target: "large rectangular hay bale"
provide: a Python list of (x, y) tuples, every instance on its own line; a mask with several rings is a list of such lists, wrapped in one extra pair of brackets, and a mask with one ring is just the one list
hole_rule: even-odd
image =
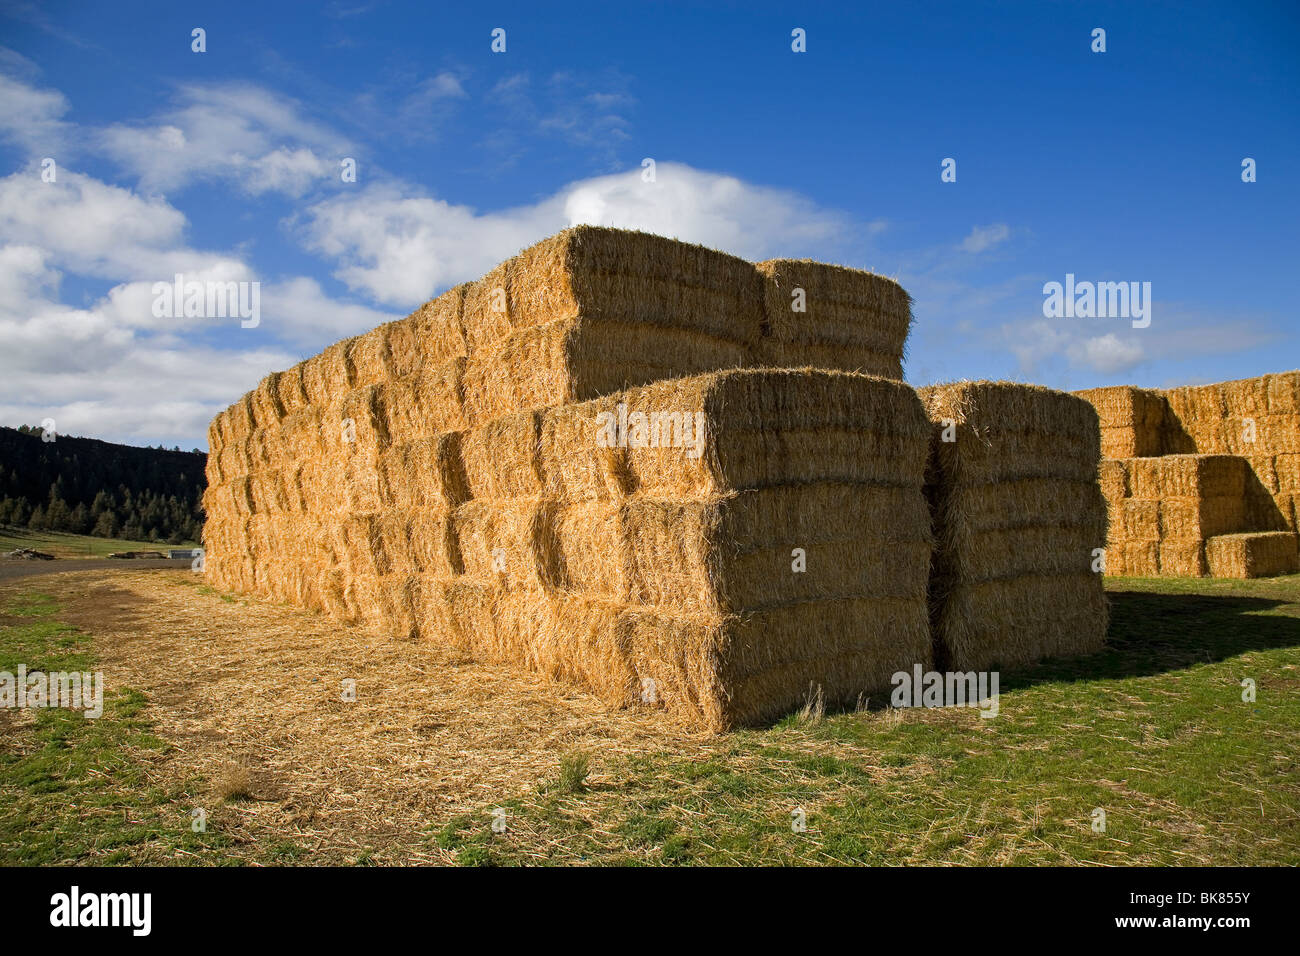
[(574, 501), (637, 494), (666, 497), (705, 496), (792, 483), (833, 482), (906, 485), (922, 480), (929, 427), (914, 392), (900, 382), (831, 370), (736, 370), (655, 383), (582, 404), (546, 409), (541, 425), (538, 479), (551, 497)]
[(1300, 553), (1297, 533), (1286, 531), (1248, 533), (1216, 536), (1207, 541), (1205, 548), (1210, 574), (1215, 577), (1238, 578), (1251, 578), (1300, 573)]
[(630, 325), (675, 327), (745, 345), (756, 342), (762, 318), (761, 281), (752, 264), (721, 252), (649, 234), (581, 225), (539, 242), (501, 265), (471, 287), (466, 296), (463, 322), (471, 353), (480, 351), (519, 329), (540, 326), (563, 319), (580, 318)]
[(1079, 391), (1072, 394), (1086, 400), (1096, 408), (1101, 428), (1101, 451), (1104, 458), (1119, 459), (1159, 455), (1163, 453), (1163, 436), (1169, 409), (1166, 398), (1157, 391), (1126, 386), (1114, 386)]
[(911, 298), (897, 282), (870, 272), (804, 260), (776, 259), (758, 263), (756, 267), (764, 280), (765, 324), (758, 348), (757, 364), (779, 367), (804, 367), (833, 368), (902, 379), (901, 359), (911, 322)]
[[(1099, 428), (1096, 410), (1084, 399), (1040, 387), (997, 382), (966, 382), (921, 389), (933, 427), (929, 488), (938, 540), (930, 588), (938, 659), (943, 667), (960, 670), (1021, 666), (1048, 656), (1092, 653), (1104, 643), (1106, 610), (1101, 571), (1107, 531), (1107, 504), (1099, 483)], [(971, 512), (984, 516), (1000, 508), (1007, 531), (997, 534), (972, 527)], [(1072, 503), (1068, 512), (1052, 502), (1054, 496)], [(1054, 450), (1038, 457), (1038, 445)], [(980, 508), (971, 509), (971, 502), (982, 499)]]

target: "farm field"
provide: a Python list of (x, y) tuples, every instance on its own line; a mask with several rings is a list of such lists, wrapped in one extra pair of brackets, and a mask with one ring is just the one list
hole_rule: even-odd
[(60, 559), (84, 558), (102, 558), (113, 552), (140, 550), (165, 552), (169, 548), (197, 547), (196, 542), (187, 542), (179, 545), (114, 538), (107, 538), (56, 532), (33, 531), (0, 524), (0, 555), (19, 548), (28, 548), (51, 554)]
[[(894, 709), (875, 699), (856, 712), (794, 715), (768, 728), (709, 737), (684, 732), (653, 711), (609, 711), (592, 696), (513, 667), (489, 666), (271, 602), (216, 591), (185, 570), (59, 573), (0, 585), (0, 669), (103, 671), (107, 687), (102, 719), (57, 710), (0, 710), (0, 864), (898, 864), (1295, 865), (1300, 859), (1300, 576), (1249, 581), (1108, 578), (1112, 620), (1107, 646), (1098, 653), (1002, 676), (998, 715), (985, 720), (974, 709)], [(1246, 677), (1255, 684), (1256, 700), (1242, 700)], [(1105, 832), (1093, 831), (1098, 809), (1105, 812)]]

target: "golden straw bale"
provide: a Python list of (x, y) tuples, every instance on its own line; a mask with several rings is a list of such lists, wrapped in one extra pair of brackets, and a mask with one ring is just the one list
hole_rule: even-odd
[(289, 369), (280, 374), (277, 383), (280, 405), (285, 415), (291, 415), (305, 409), (310, 403), (306, 390), (303, 377), (305, 362), (300, 362)]
[(255, 427), (262, 429), (270, 429), (277, 425), (284, 412), (280, 397), (279, 380), (282, 373), (274, 372), (262, 379), (251, 394), (251, 402)]
[(1273, 532), (1258, 532), (1216, 536), (1209, 539), (1205, 546), (1206, 557), (1211, 575), (1215, 577), (1238, 578), (1251, 578), (1300, 573), (1300, 553), (1295, 532), (1285, 531)]
[(1231, 455), (1169, 455), (1156, 458), (1137, 458), (1129, 461), (1130, 488), (1133, 498), (1158, 499), (1169, 497), (1240, 497), (1244, 495), (1247, 465), (1242, 457)]
[(298, 463), (321, 456), (325, 453), (320, 412), (314, 407), (306, 407), (289, 414), (281, 421), (278, 430), (278, 444), (283, 464)]
[(936, 428), (934, 448), (941, 471), (954, 476), (952, 484), (960, 485), (1021, 480), (1031, 478), (1054, 478), (1090, 482), (1097, 481), (1100, 458), (1100, 436), (1096, 411), (1088, 402), (1070, 395), (1037, 386), (985, 381), (931, 386), (917, 390)]
[(1108, 502), (1114, 503), (1128, 496), (1129, 492), (1127, 463), (1123, 460), (1104, 459), (1099, 466), (1099, 477), (1100, 485), (1104, 495)]
[(540, 563), (548, 575), (548, 583), (557, 590), (587, 594), (592, 597), (618, 603), (631, 602), (634, 556), (638, 550), (643, 550), (650, 544), (627, 533), (623, 506), (604, 500), (589, 500), (575, 503), (556, 502), (547, 513), (549, 527), (540, 540), (545, 549)]
[(720, 252), (647, 234), (592, 226), (579, 226), (562, 232), (527, 249), (501, 265), (472, 286), (466, 296), (464, 322), (471, 353), (505, 337), (512, 331), (574, 317), (630, 325), (678, 326), (747, 345), (756, 341), (762, 319), (761, 280), (752, 264)]
[(539, 452), (542, 411), (526, 411), (502, 417), (465, 433), (460, 443), (460, 455), (468, 490), (473, 498), (498, 499), (541, 496), (544, 486)]
[(1288, 494), (1300, 494), (1300, 454), (1288, 453), (1275, 456), (1272, 460), (1272, 473), (1275, 484), (1267, 490)]
[(1158, 546), (1159, 576), (1190, 577), (1204, 577), (1208, 572), (1204, 551), (1204, 541), (1199, 540), (1164, 540)]
[(410, 337), (390, 335), (389, 344), (395, 375), (411, 375), (421, 367), (443, 365), (467, 354), (467, 345), (462, 322), (466, 292), (470, 284), (462, 284), (451, 289), (425, 304), (401, 323), (413, 333)]
[(465, 359), (454, 358), (442, 363), (428, 363), (409, 379), (414, 392), (414, 399), (420, 422), (420, 437), (430, 436), (449, 431), (462, 430), (469, 424), (464, 410), (463, 383)]
[(850, 598), (781, 606), (741, 616), (682, 618), (629, 608), (621, 620), (641, 696), (652, 695), (656, 704), (714, 731), (764, 722), (789, 711), (805, 699), (812, 686), (819, 686), (828, 705), (852, 704), (863, 696), (888, 689), (893, 674), (919, 663), (927, 670), (933, 662), (925, 599), (856, 599)]
[(471, 353), (465, 368), (464, 389), (466, 413), (472, 423), (484, 422), (513, 410), (581, 401), (658, 380), (747, 365), (750, 351), (743, 345), (690, 328), (625, 324), (595, 319), (569, 318), (518, 330), (490, 346)]
[(1225, 411), (1225, 417), (1234, 418), (1253, 417), (1257, 418), (1268, 413), (1269, 376), (1258, 377), (1224, 382), (1217, 384), (1221, 394)]
[(1290, 371), (1266, 376), (1266, 399), (1269, 413), (1275, 415), (1293, 415), (1300, 414), (1300, 371)]
[(571, 501), (637, 493), (652, 497), (698, 497), (783, 484), (825, 481), (907, 485), (922, 480), (929, 427), (914, 391), (900, 383), (876, 377), (821, 370), (752, 370), (734, 370), (655, 383), (586, 403), (545, 410), (541, 432), (540, 467), (547, 493)]
[(1126, 541), (1122, 544), (1123, 562), (1126, 569), (1123, 573), (1130, 576), (1143, 577), (1154, 577), (1159, 575), (1159, 543), (1155, 541)]
[(547, 525), (546, 507), (540, 499), (517, 498), (506, 501), (470, 500), (456, 509), (452, 518), (459, 552), (466, 575), (507, 587), (541, 587), (545, 582), (540, 556), (541, 540), (545, 534)]
[(911, 322), (911, 298), (898, 283), (874, 273), (804, 260), (777, 259), (758, 263), (756, 267), (764, 281), (765, 322), (758, 352), (759, 364), (781, 367), (823, 367), (901, 378), (901, 362)]
[(451, 511), (445, 508), (431, 507), (394, 512), (405, 516), (408, 557), (412, 572), (417, 575), (432, 575), (440, 577), (448, 577), (465, 573)]
[[(377, 511), (383, 507), (383, 490), (378, 464), (359, 455), (341, 465), (342, 489), (342, 499), (350, 513), (367, 513)], [(335, 474), (339, 473), (341, 469), (335, 468)]]
[(302, 374), (303, 384), (310, 404), (322, 409), (335, 405), (352, 388), (351, 371), (347, 356), (350, 340), (344, 340), (333, 345), (302, 363), (303, 369)]
[(1235, 533), (1242, 530), (1246, 522), (1245, 496), (1191, 497), (1167, 497), (1159, 501), (1160, 519), (1160, 530), (1159, 539), (1163, 541), (1200, 541), (1214, 535)]
[(340, 400), (321, 415), (321, 433), (325, 456), (332, 462), (346, 461), (360, 457), (376, 463), (381, 453), (387, 449), (389, 442), (378, 386), (372, 385), (346, 392)]
[(1060, 575), (1034, 575), (996, 579), (950, 590), (937, 610), (936, 627), (942, 638), (941, 669), (963, 671), (1022, 667), (1044, 658), (1083, 655), (1101, 650), (1106, 632), (1108, 610), (1100, 575), (1090, 572)]
[(348, 364), (350, 385), (355, 389), (378, 384), (390, 378), (392, 374), (388, 351), (388, 344), (385, 328), (380, 326), (364, 334), (348, 340), (345, 355)]
[(453, 507), (470, 497), (460, 453), (461, 433), (451, 432), (391, 447), (381, 457), (378, 471), (381, 483), (381, 499), (385, 507), (407, 510), (429, 508)]
[(696, 500), (634, 498), (621, 504), (596, 501), (558, 507), (553, 511), (551, 533), (544, 538), (557, 552), (544, 563), (555, 587), (582, 591), (610, 600), (651, 605), (680, 614), (729, 614), (828, 597), (923, 597), (931, 550), (928, 507), (916, 488), (816, 484), (761, 489)]
[[(957, 667), (1016, 666), (1049, 656), (1092, 652), (1104, 641), (1106, 617), (1101, 558), (1107, 543), (1108, 504), (1101, 491), (1098, 416), (1092, 404), (1078, 397), (1040, 387), (998, 382), (962, 382), (919, 390), (933, 425), (927, 491), (931, 501), (937, 540), (930, 587), (939, 657)], [(1141, 509), (1123, 509), (1125, 526), (1145, 520)], [(1108, 470), (1112, 485), (1120, 479), (1114, 469)]]
[(1133, 541), (1159, 541), (1161, 536), (1160, 515), (1161, 504), (1160, 500), (1128, 499), (1122, 502), (1123, 523), (1126, 539)]
[(1222, 391), (1217, 384), (1181, 387), (1168, 390), (1164, 393), (1175, 416), (1185, 425), (1204, 419), (1217, 421), (1227, 416), (1227, 409)]
[[(1165, 422), (1169, 402), (1159, 391), (1128, 386), (1112, 386), (1077, 391), (1072, 394), (1089, 402), (1097, 410), (1100, 426), (1105, 427), (1128, 427), (1139, 426), (1143, 429), (1157, 429)], [(1159, 450), (1155, 449), (1147, 454), (1159, 454)], [(1126, 457), (1140, 457), (1131, 455)]]

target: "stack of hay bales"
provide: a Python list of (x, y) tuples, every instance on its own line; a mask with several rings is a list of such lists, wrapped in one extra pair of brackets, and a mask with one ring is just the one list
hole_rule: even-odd
[(1170, 389), (1165, 393), (1171, 414), (1198, 453), (1241, 455), (1247, 459), (1254, 477), (1246, 489), (1249, 526), (1259, 530), (1297, 530), (1297, 504), (1300, 499), (1300, 370), (1209, 385)]
[(1300, 491), (1300, 371), (1248, 379), (1158, 391), (1118, 386), (1075, 393), (1096, 405), (1103, 424), (1103, 455), (1117, 460), (1102, 463), (1103, 486), (1111, 507), (1111, 528), (1107, 564), (1108, 574), (1253, 577), (1300, 570), (1295, 532)]
[(1099, 649), (1106, 633), (1107, 609), (1101, 574), (1093, 565), (1106, 540), (1106, 503), (1098, 485), (1099, 433), (1096, 411), (1081, 399), (1040, 387), (998, 382), (966, 382), (920, 389), (933, 427), (928, 489), (937, 536), (931, 595), (939, 667), (973, 671), (1022, 665), (1047, 657), (1086, 654)]
[[(335, 345), (284, 373), (274, 373), (212, 423), (210, 439), (206, 570), (219, 585), (459, 644), (487, 659), (521, 662), (554, 676), (580, 679), (612, 701), (651, 700), (714, 728), (765, 719), (796, 706), (815, 682), (832, 701), (885, 687), (892, 672), (930, 661), (925, 594), (930, 545), (922, 482), (929, 428), (917, 397), (899, 382), (835, 372), (752, 370), (699, 374), (769, 364), (840, 366), (898, 377), (911, 310), (906, 292), (881, 277), (804, 262), (750, 263), (697, 247), (615, 230), (579, 228), (537, 244), (474, 283), (451, 290), (407, 318)], [(640, 447), (641, 414), (655, 415), (686, 447)], [(600, 445), (597, 423), (611, 417), (617, 442)], [(794, 570), (794, 549), (801, 549), (808, 570)]]
[(816, 683), (828, 702), (850, 702), (866, 692), (887, 688), (891, 674), (930, 659), (926, 601), (931, 535), (922, 488), (929, 428), (915, 394), (899, 382), (825, 371), (736, 370), (662, 382), (584, 403), (526, 412), (517, 428), (488, 426), (490, 436), (471, 431), (462, 444), (469, 483), (477, 495), (450, 512), (453, 572), (422, 577), (420, 618), (479, 658), (521, 661), (550, 676), (580, 680), (615, 704), (652, 700), (715, 729), (772, 718), (796, 706)]
[(1112, 522), (1107, 562), (1109, 573), (1136, 576), (1204, 576), (1207, 572), (1205, 542), (1211, 537), (1242, 532), (1245, 520), (1244, 493), (1248, 468), (1243, 458), (1229, 455), (1172, 455), (1104, 462), (1103, 486), (1109, 489)]

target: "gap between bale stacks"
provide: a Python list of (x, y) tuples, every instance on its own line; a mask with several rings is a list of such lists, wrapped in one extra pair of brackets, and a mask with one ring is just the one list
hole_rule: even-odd
[(1097, 551), (1106, 545), (1106, 502), (1098, 483), (1099, 429), (1096, 411), (1082, 399), (1041, 387), (988, 381), (934, 386), (919, 390), (933, 427), (927, 486), (937, 537), (930, 596), (939, 669), (974, 670), (1021, 666), (1048, 657), (1094, 653), (1104, 642), (1108, 615), (1101, 574), (1093, 569)]

